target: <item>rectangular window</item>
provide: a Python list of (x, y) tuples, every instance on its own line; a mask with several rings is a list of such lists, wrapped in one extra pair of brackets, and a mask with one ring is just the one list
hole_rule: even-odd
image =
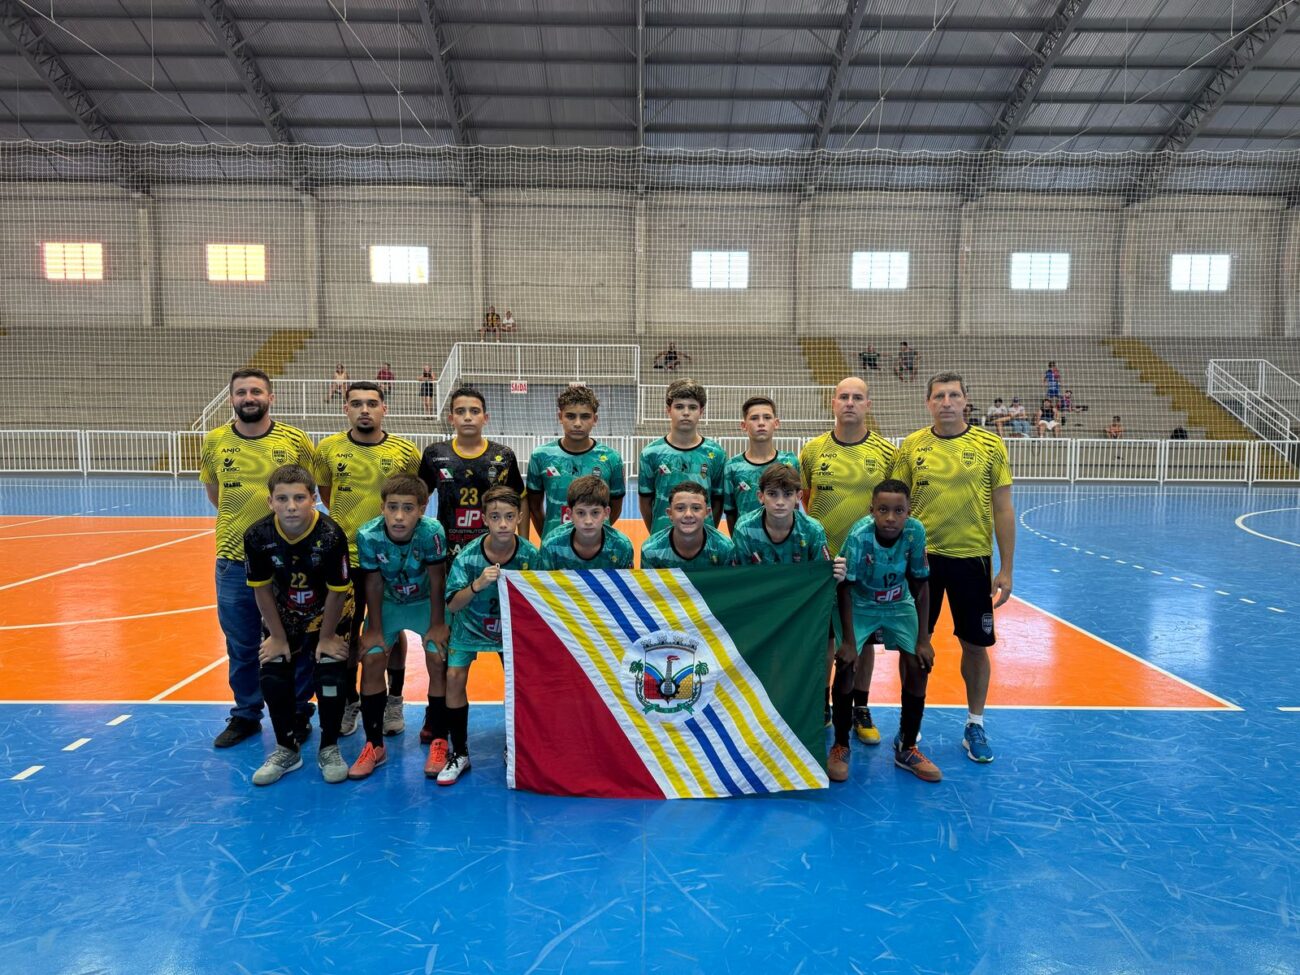
[(429, 284), (429, 265), (428, 248), (421, 246), (388, 246), (374, 245), (369, 248), (371, 282), (385, 284)]
[(213, 243), (207, 245), (207, 264), (208, 280), (214, 282), (266, 282), (266, 246), (261, 244), (223, 244)]
[(44, 242), (42, 246), (45, 279), (53, 281), (102, 281), (104, 272), (103, 255), (103, 244), (96, 242)]
[(1229, 285), (1231, 261), (1231, 256), (1227, 254), (1173, 254), (1171, 257), (1169, 286), (1171, 291), (1226, 291)]
[(910, 258), (909, 252), (854, 252), (852, 256), (851, 273), (851, 288), (859, 290), (902, 290), (908, 287), (909, 264)]
[(692, 251), (691, 285), (692, 289), (746, 289), (748, 285), (748, 265), (749, 253), (745, 251)]
[(1011, 255), (1009, 283), (1012, 290), (1038, 290), (1061, 291), (1067, 290), (1069, 286), (1070, 254), (1059, 252), (1018, 252)]

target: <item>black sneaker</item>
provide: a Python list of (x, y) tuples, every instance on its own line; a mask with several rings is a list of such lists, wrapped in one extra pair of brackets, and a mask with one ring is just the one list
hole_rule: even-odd
[(261, 732), (261, 722), (233, 715), (228, 721), (226, 728), (214, 738), (213, 743), (214, 748), (226, 748), (231, 747)]
[(309, 716), (304, 715), (299, 717), (299, 723), (294, 730), (294, 738), (299, 748), (310, 739), (312, 732), (312, 725)]

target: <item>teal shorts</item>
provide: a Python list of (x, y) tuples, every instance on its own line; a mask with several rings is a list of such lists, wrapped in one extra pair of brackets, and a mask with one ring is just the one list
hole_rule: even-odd
[(467, 650), (451, 648), (448, 653), (448, 667), (469, 667), (480, 653), (501, 653), (500, 648), (477, 650)]
[(403, 631), (412, 631), (422, 638), (429, 626), (430, 614), (430, 602), (426, 599), (417, 602), (409, 603), (391, 603), (385, 600), (382, 609), (384, 625), (384, 650), (372, 650), (368, 653), (379, 653), (391, 649), (400, 638)]
[(855, 600), (853, 608), (854, 629), (857, 646), (859, 652), (878, 630), (883, 634), (883, 643), (886, 649), (914, 654), (919, 630), (915, 603), (910, 600), (900, 605), (863, 604)]

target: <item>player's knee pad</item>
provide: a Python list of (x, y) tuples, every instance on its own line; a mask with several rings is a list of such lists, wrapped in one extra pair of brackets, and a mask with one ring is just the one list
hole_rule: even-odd
[(341, 661), (323, 659), (317, 662), (315, 669), (315, 684), (317, 696), (321, 699), (338, 697), (342, 695), (347, 683), (347, 665)]
[(289, 660), (283, 658), (261, 664), (260, 671), (260, 682), (264, 697), (271, 698), (293, 698), (295, 685), (294, 680), (294, 664)]

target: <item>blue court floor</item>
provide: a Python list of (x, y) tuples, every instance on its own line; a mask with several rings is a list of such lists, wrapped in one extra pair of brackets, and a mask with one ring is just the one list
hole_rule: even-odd
[[(930, 786), (894, 769), (887, 750), (854, 745), (851, 781), (825, 791), (768, 798), (650, 803), (549, 798), (504, 789), (502, 708), (476, 705), (470, 713), (474, 771), (452, 790), (423, 779), (415, 707), (386, 767), (366, 782), (326, 787), (315, 770), (315, 740), (304, 749), (305, 768), (266, 790), (248, 784), (266, 743), (254, 740), (220, 753), (209, 746), (226, 709), (207, 704), (0, 704), (0, 973), (741, 972), (750, 973), (1294, 973), (1300, 967), (1300, 495), (1292, 489), (1027, 486), (1015, 489), (1020, 520), (1015, 581), (1017, 596), (1239, 707), (1224, 711), (995, 709), (986, 721), (998, 760), (980, 767), (962, 757), (960, 710), (928, 709), (922, 747), (945, 771), (944, 782)], [(201, 488), (191, 481), (0, 479), (0, 516), (74, 513), (154, 516), (208, 513)], [(874, 708), (887, 737), (897, 725), (896, 708)], [(47, 766), (38, 776), (10, 779), (34, 763)], [(344, 741), (344, 756), (355, 757), (360, 737)], [(61, 749), (82, 736), (93, 741), (69, 753)]]

